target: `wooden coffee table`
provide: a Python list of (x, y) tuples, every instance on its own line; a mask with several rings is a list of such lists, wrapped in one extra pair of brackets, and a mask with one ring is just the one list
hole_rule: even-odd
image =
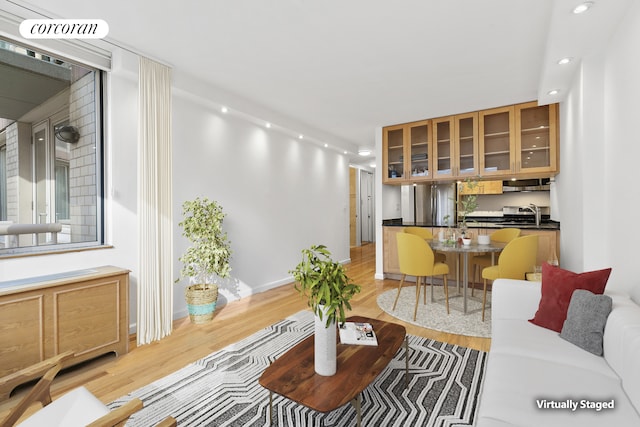
[(406, 339), (406, 329), (401, 325), (354, 315), (346, 320), (352, 322), (366, 322), (372, 324), (379, 346), (350, 345), (338, 344), (337, 351), (337, 373), (332, 376), (322, 376), (315, 373), (314, 366), (314, 336), (312, 335), (302, 341), (276, 360), (264, 371), (258, 383), (270, 391), (270, 419), (273, 419), (273, 392), (320, 412), (330, 412), (350, 402), (354, 404), (357, 414), (357, 426), (361, 424), (361, 393), (382, 371), (392, 359), (400, 347), (404, 343), (406, 352), (405, 365), (405, 387), (408, 380), (408, 345)]

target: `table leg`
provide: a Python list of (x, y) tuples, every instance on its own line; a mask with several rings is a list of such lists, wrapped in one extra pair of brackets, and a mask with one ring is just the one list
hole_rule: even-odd
[(273, 415), (273, 392), (271, 391), (269, 391), (269, 423), (270, 427), (272, 425)]
[(409, 361), (408, 354), (409, 350), (408, 341), (408, 337), (405, 336), (404, 344), (405, 348), (405, 386), (406, 390), (408, 387), (408, 383), (409, 377), (408, 379), (409, 365)]
[(464, 252), (463, 257), (463, 304), (464, 314), (467, 314), (467, 300), (468, 278), (468, 252)]
[(459, 254), (456, 254), (456, 281), (458, 296), (460, 293), (460, 258)]
[(361, 393), (359, 393), (355, 399), (352, 402), (356, 410), (357, 416), (357, 427), (361, 427)]

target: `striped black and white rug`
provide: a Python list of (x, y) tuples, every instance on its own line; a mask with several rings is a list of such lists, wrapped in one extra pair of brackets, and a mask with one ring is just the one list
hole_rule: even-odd
[[(258, 384), (258, 378), (273, 360), (313, 332), (313, 319), (311, 311), (302, 311), (206, 357), (174, 373), (109, 404), (113, 409), (136, 396), (144, 402), (144, 408), (131, 417), (126, 426), (151, 426), (170, 415), (177, 419), (179, 426), (269, 426), (269, 392)], [(472, 425), (475, 417), (488, 353), (409, 335), (409, 387), (405, 388), (405, 348), (401, 348), (387, 367), (362, 394), (362, 426), (459, 426)], [(350, 403), (328, 414), (319, 413), (274, 394), (274, 409), (273, 426), (356, 426), (356, 411)]]

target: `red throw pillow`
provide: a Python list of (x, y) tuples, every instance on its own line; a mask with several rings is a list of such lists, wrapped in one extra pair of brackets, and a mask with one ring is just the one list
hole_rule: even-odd
[(606, 285), (611, 272), (611, 268), (583, 273), (579, 274), (553, 266), (547, 263), (543, 263), (542, 268), (542, 295), (538, 309), (533, 319), (528, 320), (539, 326), (553, 330), (560, 333), (567, 316), (568, 307), (574, 290), (579, 289), (587, 290), (595, 294), (603, 294)]

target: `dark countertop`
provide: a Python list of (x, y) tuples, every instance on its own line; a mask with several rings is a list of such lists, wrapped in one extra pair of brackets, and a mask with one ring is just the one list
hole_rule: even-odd
[[(475, 221), (467, 221), (468, 228), (492, 228), (497, 229), (513, 227), (523, 229), (555, 230), (560, 230), (560, 222), (546, 219), (541, 222), (539, 228), (534, 223), (505, 221), (501, 221), (489, 222), (485, 220), (481, 222)], [(383, 220), (382, 225), (385, 226), (401, 226), (438, 227), (447, 227), (442, 225), (437, 225), (425, 223), (403, 223), (402, 218), (396, 218), (394, 219), (389, 219)]]

